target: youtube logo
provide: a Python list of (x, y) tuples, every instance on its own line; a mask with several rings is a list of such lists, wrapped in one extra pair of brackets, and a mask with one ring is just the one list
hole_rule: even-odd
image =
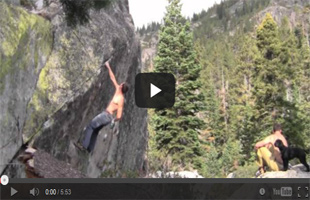
[(135, 81), (135, 98), (137, 106), (143, 108), (168, 108), (173, 106), (175, 101), (175, 79), (173, 75), (169, 73), (141, 73), (136, 76)]

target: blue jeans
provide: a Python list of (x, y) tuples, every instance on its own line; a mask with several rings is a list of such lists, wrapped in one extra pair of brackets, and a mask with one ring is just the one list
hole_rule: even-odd
[(113, 120), (113, 116), (109, 113), (106, 111), (104, 111), (98, 115), (94, 118), (92, 120), (88, 125), (85, 131), (85, 137), (83, 143), (83, 147), (89, 151), (89, 152), (93, 151), (99, 131), (105, 126), (109, 124)]

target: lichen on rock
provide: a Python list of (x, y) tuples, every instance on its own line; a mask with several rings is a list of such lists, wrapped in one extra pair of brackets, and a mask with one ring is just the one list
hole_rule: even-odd
[[(0, 114), (0, 134), (1, 132), (0, 148), (5, 150), (0, 150), (0, 163), (4, 164), (9, 162), (19, 149), (22, 143), (22, 128), (25, 122), (27, 104), (31, 98), (40, 72), (42, 68), (45, 64), (51, 52), (53, 40), (51, 26), (50, 22), (39, 16), (31, 14), (22, 8), (2, 2), (0, 2), (0, 64), (1, 68), (0, 73), (0, 107), (4, 108)], [(4, 169), (5, 165), (0, 165), (0, 173)]]

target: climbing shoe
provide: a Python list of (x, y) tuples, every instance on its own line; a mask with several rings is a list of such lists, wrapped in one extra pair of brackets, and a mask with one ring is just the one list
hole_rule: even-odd
[(79, 142), (74, 143), (74, 145), (80, 150), (84, 152), (88, 152), (86, 148), (84, 148), (84, 146)]

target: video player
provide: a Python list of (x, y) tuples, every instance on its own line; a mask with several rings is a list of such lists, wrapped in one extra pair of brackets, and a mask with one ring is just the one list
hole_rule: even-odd
[(128, 0), (1, 0), (0, 8), (0, 199), (309, 199), (310, 173), (310, 20), (310, 1), (299, 0)]

